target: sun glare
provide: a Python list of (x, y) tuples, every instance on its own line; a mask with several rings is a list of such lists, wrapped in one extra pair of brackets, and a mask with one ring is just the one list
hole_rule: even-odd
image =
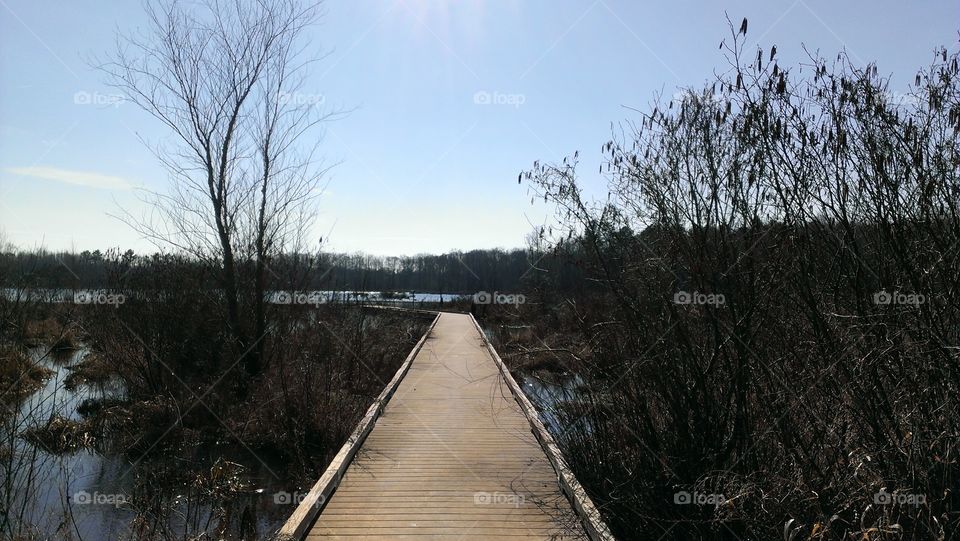
[(439, 38), (444, 39), (453, 35), (465, 35), (471, 37), (479, 35), (484, 17), (484, 0), (398, 0), (397, 8), (399, 15), (397, 19), (402, 25), (412, 30), (419, 36), (435, 34)]

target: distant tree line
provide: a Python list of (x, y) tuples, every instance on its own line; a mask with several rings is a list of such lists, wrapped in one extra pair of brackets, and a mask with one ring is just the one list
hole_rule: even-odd
[[(362, 254), (321, 253), (317, 255), (285, 254), (271, 259), (268, 264), (273, 288), (318, 289), (352, 291), (408, 291), (469, 294), (479, 291), (505, 291), (528, 292), (540, 288), (549, 281), (552, 290), (570, 290), (582, 286), (582, 276), (577, 267), (577, 257), (559, 259), (554, 253), (530, 249), (487, 249), (434, 255), (428, 254), (398, 257), (387, 257)], [(106, 251), (54, 252), (42, 250), (31, 251), (8, 251), (0, 254), (0, 275), (3, 287), (64, 288), (149, 288), (151, 272), (169, 272), (170, 265), (197, 270), (207, 266), (207, 262), (183, 255), (167, 254), (136, 255), (132, 250), (111, 249)], [(212, 276), (206, 287), (217, 288), (217, 283)], [(299, 275), (304, 268), (311, 270), (305, 277)]]

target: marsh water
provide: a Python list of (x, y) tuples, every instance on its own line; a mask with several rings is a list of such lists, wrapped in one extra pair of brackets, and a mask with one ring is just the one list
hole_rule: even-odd
[[(32, 525), (46, 538), (69, 538), (81, 540), (121, 539), (136, 536), (134, 531), (147, 516), (149, 521), (163, 520), (162, 529), (188, 535), (220, 528), (218, 508), (236, 509), (230, 522), (245, 520), (258, 538), (265, 537), (280, 526), (293, 510), (296, 497), (284, 475), (284, 465), (277, 460), (236, 445), (208, 445), (181, 453), (178, 458), (153, 456), (141, 460), (85, 449), (68, 453), (52, 453), (42, 444), (31, 443), (20, 437), (13, 441), (10, 512)], [(37, 363), (54, 371), (46, 384), (21, 404), (17, 424), (23, 430), (43, 425), (54, 415), (80, 421), (77, 409), (86, 398), (123, 397), (123, 389), (109, 385), (91, 389), (83, 385), (72, 391), (63, 386), (69, 366), (81, 360), (88, 351), (82, 348), (57, 358), (44, 354), (44, 348), (34, 348), (29, 352)], [(220, 458), (238, 465), (238, 482), (244, 488), (226, 498), (199, 497), (188, 488), (171, 482), (168, 486), (145, 485), (137, 480), (156, 471), (209, 471)], [(163, 509), (162, 517), (157, 516), (157, 509)]]
[[(553, 435), (564, 433), (566, 429), (561, 429), (561, 409), (579, 399), (584, 382), (580, 375), (570, 372), (561, 372), (553, 371), (545, 373), (527, 370), (520, 368), (511, 371), (521, 388), (537, 409), (544, 424)], [(489, 342), (497, 343), (497, 332), (487, 327), (483, 327), (483, 332)], [(585, 419), (581, 418), (576, 423), (586, 423)]]

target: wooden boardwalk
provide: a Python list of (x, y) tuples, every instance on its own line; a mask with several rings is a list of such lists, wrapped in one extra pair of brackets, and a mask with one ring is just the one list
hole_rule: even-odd
[(507, 385), (469, 314), (442, 313), (392, 396), (307, 535), (306, 539), (587, 539), (578, 516), (561, 491), (556, 473)]

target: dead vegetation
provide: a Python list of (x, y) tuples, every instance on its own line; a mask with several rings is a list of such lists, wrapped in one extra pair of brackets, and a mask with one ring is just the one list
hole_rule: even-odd
[[(628, 539), (944, 540), (960, 533), (957, 453), (960, 448), (960, 311), (960, 205), (960, 71), (957, 53), (939, 49), (933, 63), (918, 73), (909, 103), (891, 101), (888, 83), (874, 66), (855, 66), (842, 55), (832, 64), (814, 56), (804, 68), (778, 66), (775, 56), (745, 50), (741, 31), (725, 42), (730, 67), (716, 83), (653, 106), (602, 147), (611, 198), (597, 205), (584, 198), (577, 175), (577, 154), (557, 164), (539, 164), (523, 176), (540, 196), (556, 204), (562, 236), (551, 239), (559, 263), (538, 265), (549, 270), (531, 282), (539, 291), (537, 302), (508, 311), (508, 325), (530, 325), (535, 332), (503, 346), (518, 365), (563, 363), (584, 380), (576, 399), (556, 408), (557, 440), (618, 537)], [(563, 289), (562, 278), (578, 272), (585, 278), (577, 287)]]
[(16, 407), (23, 400), (37, 390), (41, 388), (53, 372), (49, 369), (38, 364), (31, 360), (28, 354), (18, 347), (9, 346), (0, 346), (0, 390), (4, 412), (9, 412), (9, 408)]
[(101, 387), (107, 383), (116, 376), (116, 371), (112, 365), (101, 355), (94, 353), (88, 353), (77, 363), (67, 367), (70, 373), (64, 380), (65, 389), (72, 391), (83, 385)]
[(56, 415), (47, 420), (46, 424), (26, 429), (21, 436), (27, 441), (46, 451), (59, 454), (75, 452), (82, 449), (88, 449), (94, 447), (95, 439), (92, 428), (88, 422), (70, 419), (60, 415)]

